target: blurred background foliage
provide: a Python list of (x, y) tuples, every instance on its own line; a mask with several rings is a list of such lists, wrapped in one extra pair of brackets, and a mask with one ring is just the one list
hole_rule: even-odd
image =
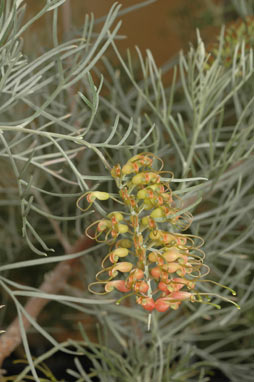
[[(147, 5), (117, 17), (119, 10), (112, 0), (31, 1), (27, 0), (25, 10), (20, 3), (19, 24), (11, 24), (5, 35), (1, 32), (1, 129), (0, 186), (1, 204), (0, 233), (1, 243), (1, 293), (0, 328), (5, 330), (31, 297), (41, 295), (40, 286), (58, 262), (72, 260), (70, 253), (80, 253), (80, 262), (71, 264), (69, 282), (59, 286), (62, 304), (57, 303), (57, 296), (39, 313), (38, 326), (33, 322), (26, 335), (22, 333), (23, 342), (3, 364), (3, 381), (72, 381), (203, 382), (252, 381), (254, 356), (253, 243), (253, 121), (253, 55), (238, 36), (230, 41), (233, 61), (224, 65), (224, 37), (219, 38), (222, 24), (241, 26), (240, 18), (253, 15), (254, 7), (251, 0), (214, 1), (210, 0), (147, 1)], [(146, 314), (129, 301), (117, 307), (106, 297), (103, 305), (86, 291), (88, 283), (93, 281), (106, 250), (103, 246), (73, 249), (73, 245), (83, 234), (84, 228), (94, 219), (90, 212), (83, 214), (77, 211), (75, 203), (78, 196), (88, 188), (115, 191), (106, 166), (125, 161), (131, 154), (148, 149), (157, 153), (164, 159), (166, 168), (174, 171), (176, 179), (186, 179), (173, 184), (173, 191), (195, 204), (198, 195), (203, 201), (192, 209), (194, 220), (191, 233), (204, 237), (207, 262), (211, 269), (209, 278), (223, 283), (237, 290), (237, 300), (241, 307), (240, 313), (225, 303), (221, 311), (208, 306), (194, 307), (188, 303), (178, 311), (153, 316), (152, 332), (146, 333)], [(14, 1), (1, 1), (2, 25), (7, 25)], [(105, 206), (98, 205), (96, 214), (111, 211), (115, 204), (110, 202)], [(19, 28), (34, 17), (34, 22), (19, 35)], [(134, 6), (143, 2), (128, 0), (122, 8)], [(84, 16), (94, 12), (96, 22)], [(195, 32), (199, 28), (205, 46)], [(205, 51), (212, 52), (213, 61), (209, 59)], [(120, 29), (117, 24), (119, 19), (124, 20)], [(48, 260), (40, 257), (44, 251)], [(125, 141), (118, 145), (127, 132)], [(13, 363), (18, 358), (26, 361)], [(111, 15), (105, 18), (111, 7)]]

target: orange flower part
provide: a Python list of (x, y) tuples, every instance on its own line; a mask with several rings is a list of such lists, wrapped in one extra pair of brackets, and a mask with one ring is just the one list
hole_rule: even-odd
[(146, 293), (147, 293), (148, 289), (149, 289), (149, 285), (143, 280), (139, 281), (138, 281), (134, 284), (133, 288), (135, 292)]
[(159, 298), (155, 303), (155, 309), (160, 312), (164, 312), (170, 308), (175, 310), (179, 308), (180, 302), (175, 302), (173, 303), (169, 301), (168, 297), (162, 297), (164, 298)]
[(142, 306), (145, 310), (152, 311), (155, 307), (155, 303), (153, 299), (154, 298), (146, 297), (137, 297), (136, 302), (141, 305), (142, 305)]
[(121, 166), (118, 164), (114, 166), (111, 171), (111, 174), (113, 178), (120, 178), (121, 176)]
[(174, 290), (177, 291), (181, 289), (184, 285), (186, 285), (188, 289), (194, 289), (195, 285), (195, 283), (194, 281), (181, 278), (173, 278), (171, 281), (174, 286)]
[(192, 293), (183, 291), (175, 291), (177, 292), (172, 292), (169, 297), (166, 298), (169, 300), (177, 300), (181, 301), (192, 300), (193, 302), (193, 297), (195, 300), (195, 296)]
[(162, 271), (160, 267), (155, 267), (151, 269), (150, 272), (150, 274), (154, 277), (152, 278), (159, 279), (161, 276)]
[(112, 226), (110, 221), (105, 219), (101, 219), (103, 220), (100, 220), (97, 226), (97, 230), (100, 232), (101, 232), (109, 228), (111, 228), (111, 226)]
[(129, 262), (122, 262), (118, 263), (109, 270), (109, 275), (115, 277), (118, 273), (118, 271), (123, 272), (128, 272), (132, 269), (133, 265)]
[(113, 281), (109, 281), (105, 286), (105, 290), (106, 292), (110, 292), (113, 291), (114, 288), (121, 292), (129, 292), (130, 290), (130, 289), (126, 287), (125, 282), (124, 280), (115, 280)]
[(141, 172), (133, 177), (131, 182), (135, 185), (143, 185), (151, 183), (160, 183), (160, 177), (157, 173), (151, 172)]

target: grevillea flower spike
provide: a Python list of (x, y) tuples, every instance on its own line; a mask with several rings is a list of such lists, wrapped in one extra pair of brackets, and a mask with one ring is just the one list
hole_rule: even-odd
[[(185, 301), (210, 304), (220, 309), (220, 306), (209, 301), (212, 296), (218, 297), (218, 295), (210, 293), (200, 293), (195, 289), (198, 282), (210, 282), (230, 290), (234, 296), (234, 291), (213, 281), (200, 279), (209, 273), (209, 267), (203, 263), (205, 255), (200, 248), (203, 244), (203, 240), (198, 236), (180, 233), (191, 226), (192, 216), (189, 212), (182, 212), (181, 200), (174, 198), (170, 186), (170, 181), (173, 177), (172, 172), (167, 172), (169, 180), (161, 177), (166, 173), (162, 170), (163, 162), (152, 153), (142, 153), (133, 157), (122, 167), (118, 164), (112, 168), (111, 174), (114, 179), (119, 190), (119, 194), (122, 211), (113, 211), (105, 218), (91, 224), (85, 232), (88, 236), (99, 241), (105, 241), (111, 249), (102, 262), (102, 269), (96, 274), (96, 281), (89, 285), (89, 291), (98, 294), (108, 294), (114, 289), (125, 294), (116, 303), (121, 303), (123, 298), (134, 295), (137, 303), (150, 313), (154, 310), (165, 312), (171, 309), (175, 310)], [(101, 200), (116, 199), (106, 192), (95, 191), (86, 194), (89, 207), (96, 199)], [(154, 162), (159, 160), (162, 164), (159, 172), (153, 169)], [(220, 298), (230, 302), (239, 308), (236, 303), (220, 295)], [(95, 234), (91, 237), (90, 230), (96, 225)], [(99, 286), (103, 286), (104, 291), (94, 291)], [(149, 323), (151, 318), (149, 313)]]

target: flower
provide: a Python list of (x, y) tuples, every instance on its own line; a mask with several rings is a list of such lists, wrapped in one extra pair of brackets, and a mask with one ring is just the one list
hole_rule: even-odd
[[(227, 68), (233, 65), (234, 56), (236, 59), (236, 61), (239, 62), (242, 54), (241, 49), (241, 44), (244, 44), (245, 51), (249, 51), (254, 48), (254, 16), (248, 16), (242, 19), (238, 19), (226, 27), (224, 35), (224, 40), (220, 51), (220, 42), (212, 44), (208, 50), (210, 54), (210, 58), (208, 60), (208, 68), (220, 53), (220, 63)], [(238, 51), (236, 52), (235, 51), (238, 46)]]
[[(147, 311), (165, 312), (170, 309), (177, 310), (184, 301), (192, 303), (196, 302), (210, 304), (209, 299), (212, 294), (200, 293), (195, 289), (202, 276), (204, 254), (200, 248), (204, 242), (200, 237), (180, 232), (187, 229), (192, 221), (192, 215), (186, 212), (181, 214), (181, 202), (179, 198), (175, 199), (169, 182), (161, 179), (161, 169), (157, 172), (153, 168), (154, 161), (159, 159), (151, 153), (142, 153), (130, 158), (122, 168), (119, 164), (113, 167), (111, 174), (114, 179), (119, 190), (120, 203), (124, 206), (125, 211), (114, 211), (108, 214), (107, 217), (91, 224), (86, 231), (88, 235), (90, 228), (96, 225), (96, 229), (94, 237), (97, 241), (103, 241), (110, 246), (110, 250), (102, 262), (102, 269), (96, 274), (96, 281), (90, 284), (89, 290), (99, 294), (111, 293), (114, 289), (121, 293), (127, 293), (126, 296), (135, 295), (137, 304)], [(96, 199), (105, 201), (113, 197), (106, 192), (94, 191), (86, 194), (88, 202), (93, 203)], [(95, 292), (92, 287), (99, 284), (104, 285), (104, 293)], [(236, 293), (229, 288), (232, 293)], [(120, 298), (119, 302), (124, 298)]]

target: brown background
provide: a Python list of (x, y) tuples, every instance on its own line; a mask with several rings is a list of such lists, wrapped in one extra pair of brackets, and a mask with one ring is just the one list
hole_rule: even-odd
[[(127, 38), (118, 42), (118, 45), (124, 53), (127, 48), (134, 49), (135, 45), (139, 46), (143, 52), (147, 49), (151, 50), (158, 65), (162, 64), (179, 52), (180, 49), (187, 49), (188, 45), (190, 41), (195, 41), (196, 28), (201, 29), (201, 34), (205, 41), (209, 41), (214, 40), (218, 27), (222, 22), (223, 6), (224, 0), (157, 0), (156, 2), (125, 15), (121, 16), (123, 23), (119, 32)], [(115, 0), (68, 0), (66, 5), (61, 7), (59, 17), (60, 35), (64, 36), (68, 35), (69, 26), (77, 28), (82, 27), (85, 16), (84, 14), (93, 12), (96, 18), (106, 15)], [(50, 46), (52, 42), (52, 35), (50, 27), (51, 22), (52, 12), (49, 12), (46, 17), (42, 18), (33, 25), (25, 35), (25, 46), (27, 50), (34, 49), (39, 39), (43, 46)], [(27, 0), (26, 19), (38, 12), (45, 2), (42, 0)], [(139, 3), (143, 3), (144, 0), (121, 0), (122, 9)]]

